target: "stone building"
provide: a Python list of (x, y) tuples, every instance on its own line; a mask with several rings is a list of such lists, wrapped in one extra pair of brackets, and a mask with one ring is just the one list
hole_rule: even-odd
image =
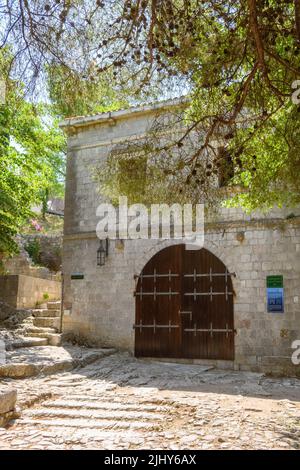
[(291, 373), (298, 367), (292, 365), (293, 342), (300, 338), (300, 242), (299, 211), (275, 210), (266, 215), (258, 214), (247, 215), (238, 209), (222, 209), (217, 218), (206, 222), (204, 248), (190, 255), (177, 240), (110, 240), (108, 255), (103, 266), (97, 264), (98, 239), (95, 231), (97, 223), (96, 208), (101, 200), (93, 174), (93, 169), (116, 145), (128, 140), (137, 140), (143, 137), (157, 113), (163, 113), (177, 103), (171, 102), (90, 116), (70, 118), (61, 124), (68, 135), (68, 151), (63, 258), (64, 288), (64, 308), (63, 327), (64, 333), (83, 337), (94, 343), (125, 349), (138, 356), (161, 357), (216, 364), (221, 367)]

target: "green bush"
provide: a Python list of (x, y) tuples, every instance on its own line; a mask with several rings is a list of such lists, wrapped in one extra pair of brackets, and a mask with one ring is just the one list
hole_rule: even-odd
[(40, 242), (36, 239), (33, 240), (28, 242), (24, 247), (24, 248), (27, 252), (32, 260), (34, 264), (40, 264)]

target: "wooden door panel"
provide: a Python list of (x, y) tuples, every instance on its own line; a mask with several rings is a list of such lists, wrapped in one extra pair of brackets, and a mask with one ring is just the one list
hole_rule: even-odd
[(193, 251), (185, 250), (185, 245), (177, 245), (163, 250), (155, 255), (144, 268), (137, 283), (136, 298), (135, 350), (136, 356), (173, 357), (232, 360), (234, 356), (233, 288), (231, 277), (223, 263), (211, 253), (204, 249)]
[[(203, 250), (186, 252), (184, 259), (183, 289), (184, 291), (183, 302), (183, 310), (192, 310), (192, 315), (189, 328), (184, 324), (182, 330), (182, 353), (184, 357), (208, 359), (233, 359), (234, 354), (233, 341), (233, 292), (231, 278), (224, 265), (221, 261), (205, 249), (201, 249)], [(194, 328), (194, 332), (190, 331)]]
[(182, 247), (178, 245), (173, 247), (163, 250), (153, 257), (143, 270), (137, 284), (136, 295), (136, 314), (135, 337), (135, 352), (136, 356), (170, 357), (181, 357), (181, 329), (179, 312), (181, 301), (181, 277), (180, 277), (182, 257)]

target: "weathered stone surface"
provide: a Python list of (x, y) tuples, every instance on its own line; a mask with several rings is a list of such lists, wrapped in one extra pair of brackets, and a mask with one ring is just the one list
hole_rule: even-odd
[[(18, 392), (18, 405), (22, 412), (21, 419), (17, 419), (5, 430), (0, 430), (0, 449), (180, 449), (300, 449), (300, 388), (298, 379), (271, 379), (256, 373), (213, 370), (197, 365), (173, 364), (151, 361), (137, 360), (126, 354), (114, 354), (97, 361), (79, 370), (61, 373), (45, 377), (41, 376), (15, 382)], [(269, 396), (263, 396), (267, 391)]]
[(62, 239), (62, 235), (52, 236), (43, 234), (39, 233), (40, 234), (27, 235), (24, 241), (25, 247), (29, 245), (28, 244), (33, 242), (38, 243), (39, 249), (39, 253), (37, 259), (34, 261), (38, 264), (45, 267), (53, 273), (58, 273), (61, 269), (61, 257)]
[[(5, 341), (6, 349), (10, 350), (18, 348), (36, 346), (40, 346), (49, 344), (55, 346), (60, 346), (62, 335), (57, 333), (61, 326), (60, 310), (50, 309), (45, 305), (43, 308), (24, 310), (16, 312), (1, 324), (4, 328), (0, 328), (0, 337)], [(56, 306), (60, 302), (54, 302)]]
[(6, 352), (5, 343), (0, 337), (0, 365), (5, 364), (6, 362)]
[(60, 324), (60, 319), (55, 317), (56, 318), (48, 317), (36, 317), (38, 318), (34, 318), (33, 322), (34, 326), (45, 328), (46, 327), (54, 328), (58, 329)]
[(51, 301), (47, 303), (47, 308), (50, 310), (59, 310), (61, 306), (61, 302), (59, 301)]
[(34, 309), (33, 311), (32, 309), (32, 314), (35, 318), (40, 317), (60, 317), (60, 310), (48, 309)]
[(70, 370), (76, 367), (82, 367), (95, 361), (106, 355), (113, 353), (114, 349), (89, 349), (66, 345), (65, 347), (47, 346), (39, 346), (28, 348), (18, 349), (7, 352), (7, 360), (5, 365), (0, 366), (0, 377), (14, 378), (16, 379), (35, 376), (39, 374), (52, 374), (57, 372)]
[(20, 417), (20, 413), (14, 410), (0, 415), (0, 427), (2, 427), (6, 425), (10, 420), (15, 419)]
[(17, 379), (21, 378), (34, 376), (38, 374), (39, 370), (37, 366), (35, 364), (17, 363), (7, 363), (7, 364), (0, 366), (0, 377), (13, 378)]
[(13, 309), (12, 312), (7, 319), (2, 322), (1, 323), (1, 328), (10, 329), (15, 329), (18, 325), (25, 324), (27, 320), (31, 315), (31, 311), (25, 310), (17, 310)]
[[(34, 265), (28, 253), (25, 249), (24, 246), (36, 239), (41, 241), (41, 251), (59, 251), (61, 249), (62, 239), (61, 235), (55, 237), (44, 234), (33, 234), (35, 235), (24, 234), (16, 236), (16, 241), (20, 252), (12, 257), (3, 257), (4, 270), (8, 273), (19, 274), (40, 278), (60, 281), (60, 275), (49, 271), (45, 266), (41, 266)], [(44, 250), (43, 244), (50, 245), (49, 250), (48, 247)]]
[(8, 387), (5, 387), (0, 385), (0, 415), (7, 413), (14, 410), (16, 404), (17, 396), (17, 391)]
[(39, 327), (31, 326), (27, 328), (26, 329), (26, 335), (27, 333), (36, 334), (41, 334), (52, 333), (56, 333), (56, 329), (55, 328), (47, 327)]
[(7, 350), (9, 350), (27, 347), (41, 346), (45, 346), (49, 343), (48, 342), (47, 338), (39, 338), (32, 337), (28, 338), (24, 338), (16, 340), (11, 342), (7, 348)]
[[(48, 340), (48, 344), (50, 344), (50, 343), (55, 346), (55, 345), (59, 345), (61, 343), (61, 335), (55, 332), (50, 333), (40, 332), (36, 332), (36, 330), (32, 332), (27, 332), (25, 333), (27, 337), (32, 337), (43, 338)], [(59, 344), (52, 344), (52, 340), (53, 342), (54, 343), (59, 343)], [(43, 328), (39, 329), (41, 331), (42, 329)]]
[(60, 346), (62, 342), (62, 335), (60, 334), (48, 334), (47, 339), (48, 337), (48, 344), (52, 346)]
[(61, 283), (58, 281), (50, 279), (45, 279), (21, 274), (17, 275), (12, 274), (8, 275), (0, 276), (0, 294), (2, 299), (14, 308), (22, 309), (23, 308), (34, 308), (37, 302), (41, 302), (44, 298), (44, 294), (47, 293), (49, 299), (56, 299), (60, 298), (61, 292)]
[(0, 301), (0, 321), (6, 320), (7, 318), (15, 312), (15, 309), (6, 303), (2, 301)]

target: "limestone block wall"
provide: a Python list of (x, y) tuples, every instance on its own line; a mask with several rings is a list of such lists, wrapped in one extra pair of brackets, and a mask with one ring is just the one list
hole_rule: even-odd
[(137, 140), (142, 138), (151, 125), (155, 112), (148, 114), (129, 116), (118, 121), (112, 119), (104, 121), (101, 125), (97, 124), (78, 128), (75, 133), (71, 133), (68, 138), (68, 151), (65, 207), (65, 226), (64, 228), (65, 234), (82, 233), (90, 231), (94, 232), (97, 223), (96, 210), (99, 204), (103, 199), (99, 193), (97, 185), (94, 178), (94, 173), (99, 164), (104, 161), (111, 150), (117, 145), (129, 140)]
[[(234, 303), (234, 317), (237, 334), (235, 338), (235, 363), (238, 368), (267, 369), (272, 366), (273, 369), (291, 366), (292, 341), (300, 338), (300, 230), (299, 224), (287, 223), (281, 231), (275, 227), (267, 227), (262, 222), (249, 225), (223, 228), (212, 228), (207, 231), (204, 246), (222, 260), (230, 271), (236, 274), (233, 283), (235, 292)], [(64, 317), (64, 331), (78, 334), (104, 346), (113, 346), (134, 351), (135, 300), (133, 293), (135, 289), (134, 275), (139, 274), (148, 260), (158, 251), (175, 242), (169, 241), (146, 240), (124, 241), (124, 248), (120, 249), (119, 244), (111, 241), (109, 256), (105, 265), (99, 268), (96, 264), (96, 253), (99, 241), (95, 238), (65, 239), (65, 263), (64, 267), (65, 293), (64, 303), (67, 313)], [(284, 278), (285, 302), (285, 313), (267, 313), (266, 276), (282, 274)], [(71, 273), (83, 273), (84, 280), (71, 280)], [(242, 242), (237, 239), (242, 229), (245, 237)]]
[[(64, 124), (69, 134), (68, 145), (67, 181), (65, 207), (65, 227), (63, 255), (64, 291), (64, 332), (77, 334), (104, 346), (112, 346), (134, 351), (135, 299), (133, 295), (135, 288), (134, 274), (139, 274), (148, 260), (158, 251), (175, 242), (159, 240), (126, 240), (122, 243), (110, 241), (110, 254), (104, 267), (97, 267), (96, 254), (99, 243), (95, 233), (97, 221), (96, 209), (101, 200), (93, 174), (95, 168), (108, 154), (115, 145), (129, 139), (135, 140), (143, 137), (152, 122), (155, 110), (148, 109), (140, 112), (124, 112), (102, 117), (76, 119)], [(238, 331), (235, 340), (235, 367), (257, 370), (287, 370), (291, 367), (292, 341), (300, 338), (300, 233), (299, 210), (275, 210), (267, 214), (245, 214), (239, 209), (222, 209), (217, 217), (206, 220), (205, 247), (221, 259), (230, 271), (236, 273), (233, 283), (235, 291), (234, 306), (235, 327)], [(266, 297), (266, 276), (282, 274), (284, 278), (285, 312), (276, 314), (267, 312)], [(71, 279), (72, 273), (83, 273), (84, 279)], [(296, 213), (294, 218), (286, 218), (292, 212)]]
[[(44, 279), (55, 280), (60, 280), (60, 273), (62, 250), (62, 235), (55, 236), (40, 234), (33, 235), (18, 235), (16, 239), (20, 252), (11, 257), (3, 257), (2, 259), (3, 273), (16, 275), (20, 274)], [(24, 247), (35, 240), (37, 240), (40, 246), (40, 265), (35, 265)], [(52, 272), (45, 266), (47, 265), (52, 268)]]
[(47, 300), (56, 300), (61, 298), (61, 282), (47, 279), (43, 279), (31, 276), (21, 275), (5, 275), (0, 277), (0, 300), (18, 309), (27, 308), (34, 308), (37, 303), (45, 301), (44, 294), (48, 295)]

